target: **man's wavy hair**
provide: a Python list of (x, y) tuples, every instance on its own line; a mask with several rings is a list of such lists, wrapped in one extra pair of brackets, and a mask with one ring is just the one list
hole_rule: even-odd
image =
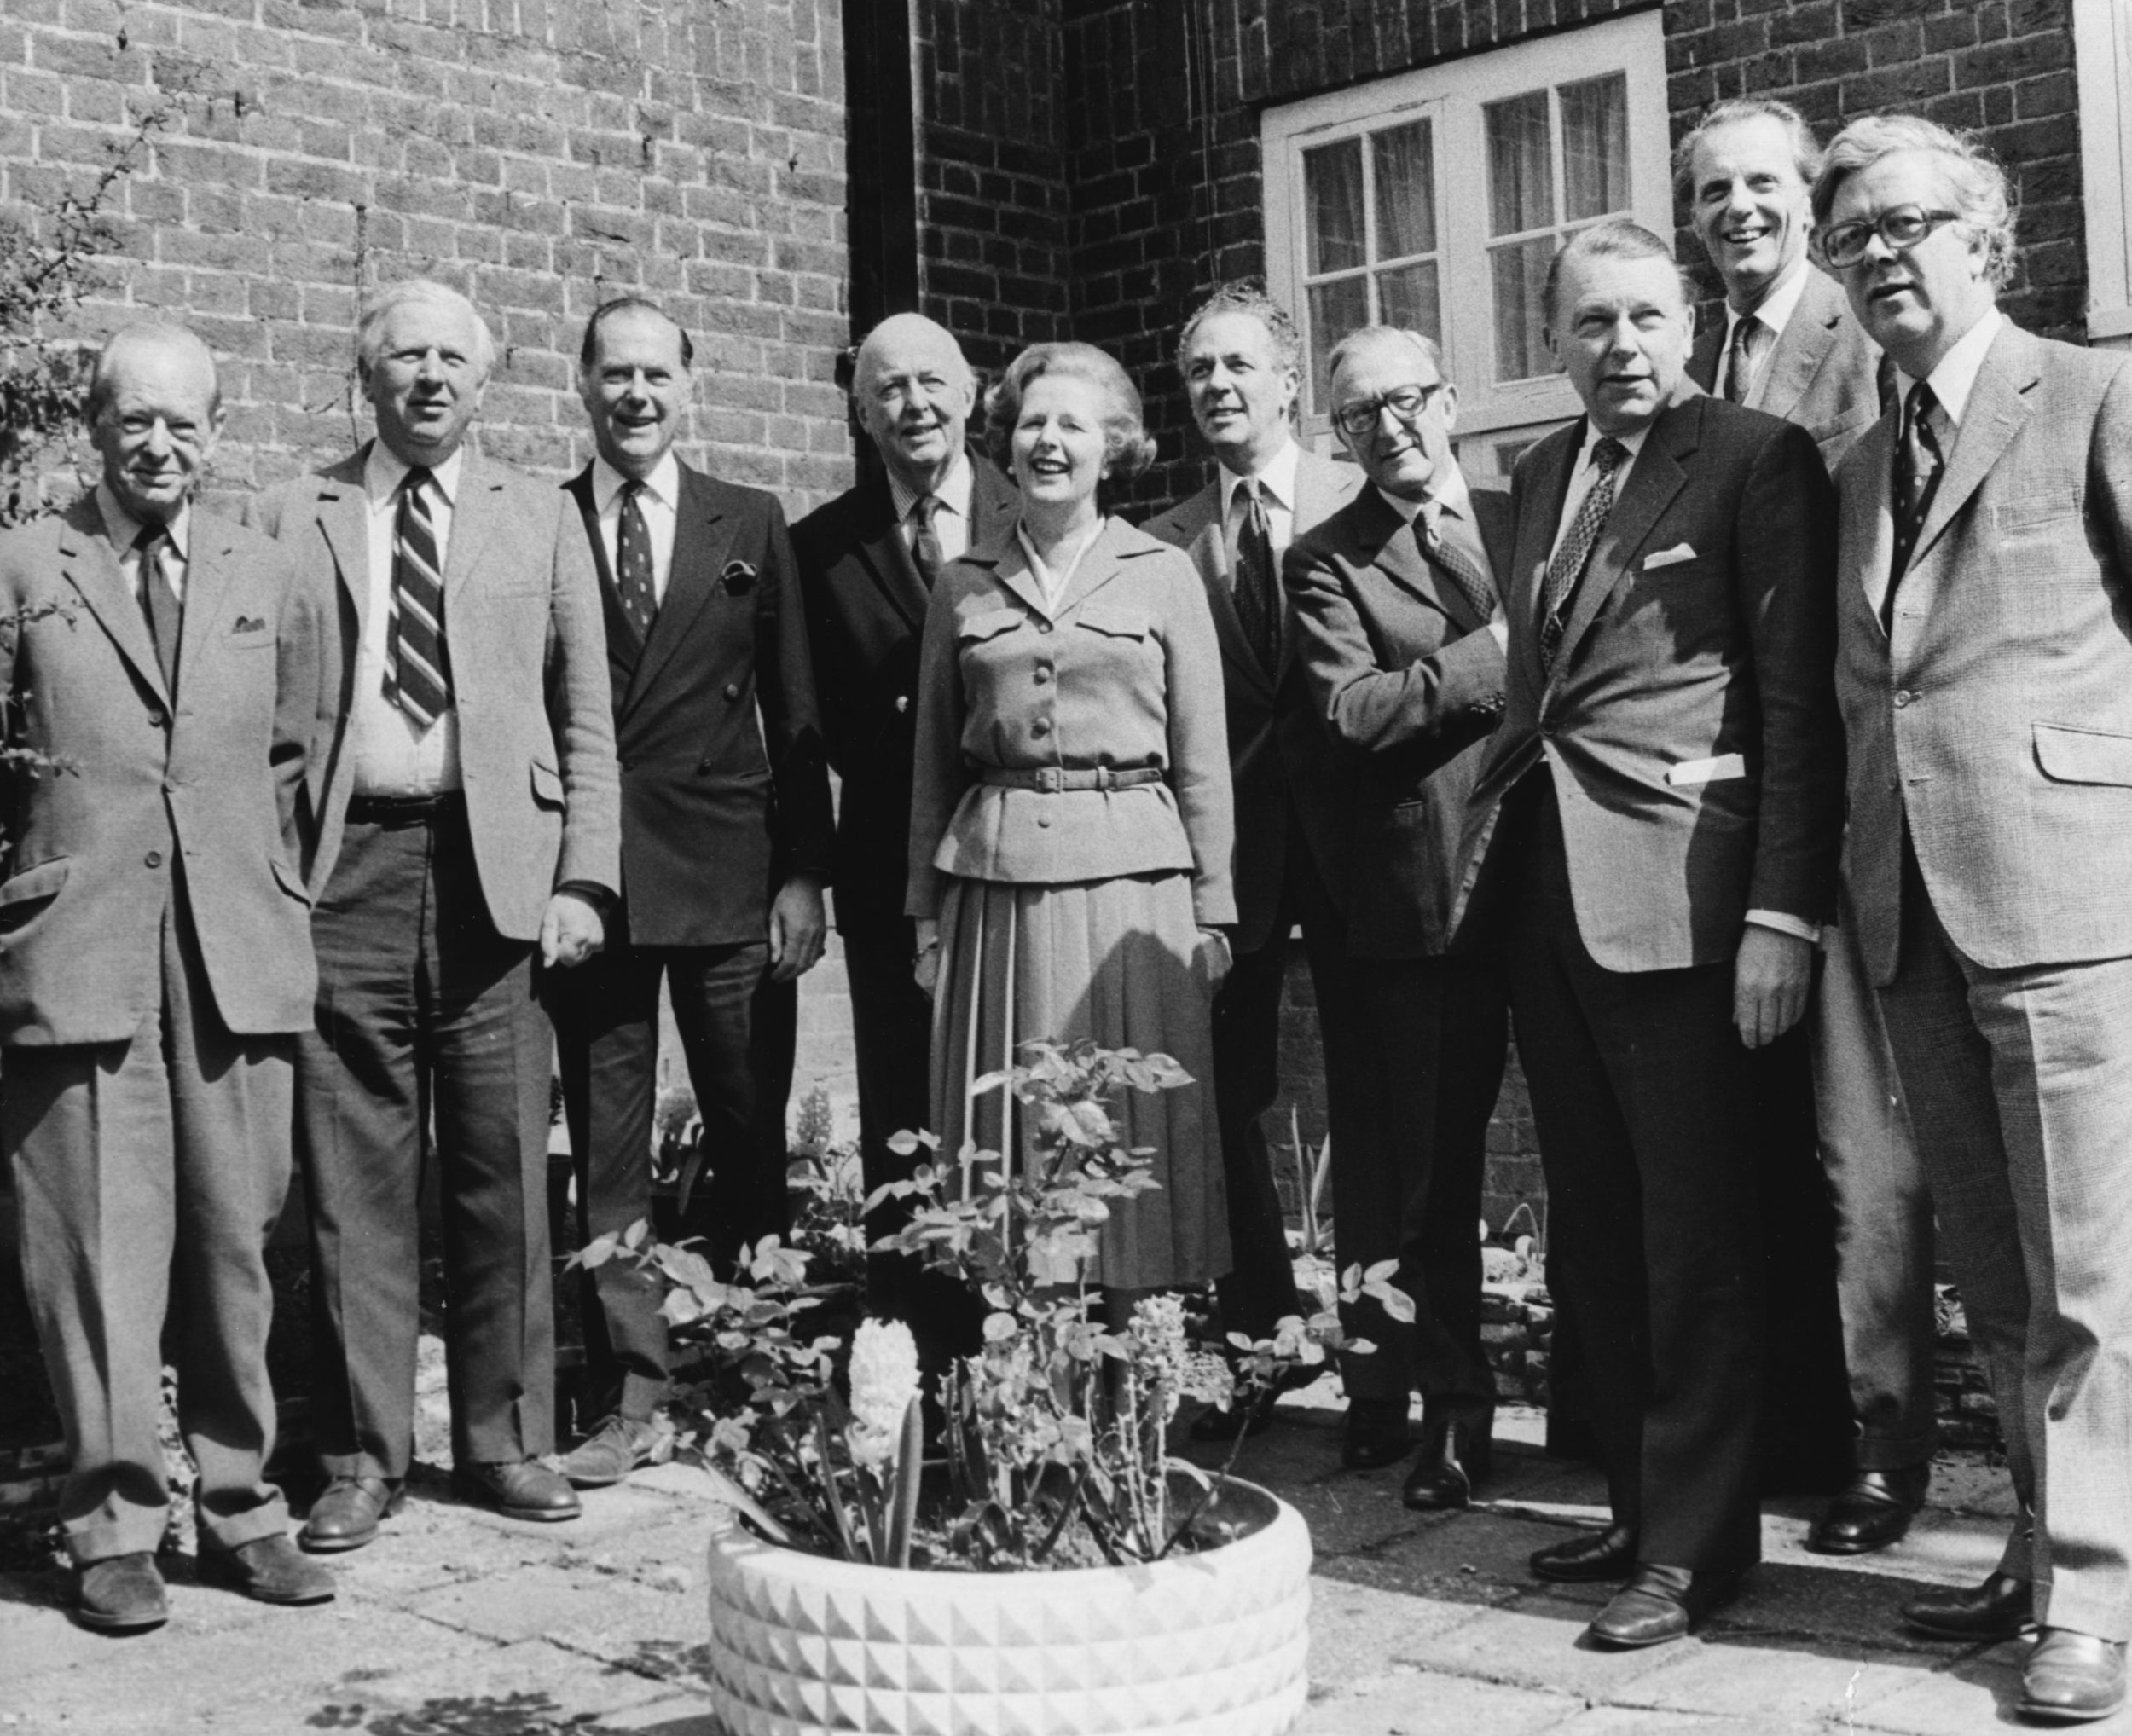
[(1996, 289), (2004, 289), (2013, 277), (2017, 201), (2009, 177), (1996, 159), (1969, 134), (1951, 130), (1919, 116), (1898, 114), (1864, 117), (1846, 125), (1829, 144), (1810, 197), (1817, 229), (1824, 229), (1842, 182), (1889, 155), (1903, 151), (1926, 151), (1938, 158), (1944, 181), (1960, 221), (1984, 240), (1986, 280)]

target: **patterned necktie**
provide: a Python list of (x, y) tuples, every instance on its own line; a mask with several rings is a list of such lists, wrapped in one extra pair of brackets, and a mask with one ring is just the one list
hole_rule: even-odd
[(1905, 398), (1903, 425), (1894, 458), (1894, 541), (1888, 583), (1881, 607), (1884, 625), (1892, 621), (1895, 591), (1909, 564), (1944, 472), (1944, 457), (1929, 416), (1938, 402), (1928, 384), (1921, 381), (1912, 385)]
[(1254, 478), (1243, 483), (1237, 490), (1237, 526), (1232, 567), (1234, 604), (1245, 639), (1270, 674), (1277, 671), (1280, 650), (1280, 605), (1265, 500)]
[(935, 587), (945, 562), (935, 519), (944, 503), (937, 495), (929, 494), (914, 501), (908, 515), (915, 530), (912, 547), (914, 561), (924, 585), (930, 593)]
[(1492, 616), (1498, 604), (1498, 593), (1488, 575), (1478, 567), (1456, 543), (1443, 536), (1434, 512), (1427, 507), (1413, 520), (1413, 529), (1422, 555), (1448, 576), (1478, 617), (1484, 622)]
[(403, 482), (397, 521), (384, 692), (421, 729), (427, 729), (450, 705), (450, 688), (444, 645), (442, 558), (425, 493), (432, 472), (420, 466), (409, 469)]
[(1744, 403), (1753, 388), (1761, 354), (1761, 335), (1767, 329), (1761, 320), (1754, 315), (1747, 315), (1735, 322), (1729, 346), (1725, 396), (1730, 402)]
[(1544, 576), (1539, 642), (1544, 672), (1550, 672), (1564, 635), (1566, 618), (1571, 599), (1614, 502), (1616, 472), (1628, 457), (1627, 449), (1617, 439), (1608, 436), (1594, 445), (1590, 464), (1598, 473)]
[(182, 601), (171, 582), (165, 556), (175, 557), (175, 550), (165, 526), (151, 525), (141, 529), (133, 546), (137, 553), (138, 594), (168, 693), (175, 692), (178, 651), (182, 626)]
[(646, 485), (639, 479), (626, 480), (621, 490), (616, 582), (620, 604), (640, 642), (647, 640), (658, 610), (650, 532), (639, 499)]

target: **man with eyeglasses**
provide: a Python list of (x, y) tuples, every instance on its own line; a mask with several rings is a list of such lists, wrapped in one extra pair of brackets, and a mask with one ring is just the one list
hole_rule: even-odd
[(2011, 324), (1996, 304), (2013, 269), (2012, 202), (2004, 171), (1971, 140), (1913, 116), (1854, 122), (1834, 140), (1813, 197), (1824, 260), (1840, 274), (1857, 318), (1894, 361), (1900, 399), (1840, 466), (1839, 695), (1849, 749), (1848, 887), (1968, 1321), (1990, 1379), (2015, 1487), (2034, 1524), (2017, 1518), (1997, 1569), (1979, 1588), (1917, 1598), (1904, 1615), (1927, 1631), (1972, 1641), (2006, 1640), (2039, 1623), (2042, 1637), (2026, 1661), (2021, 1712), (2054, 1722), (2106, 1717), (2125, 1699), (2124, 1643), (2132, 1632), (2132, 372), (2126, 357), (2040, 339)]
[[(1205, 584), (1222, 651), (1227, 732), (1236, 811), (1234, 963), (1214, 1007), (1214, 1095), (1223, 1146), (1233, 1270), (1215, 1285), (1225, 1329), (1262, 1340), (1299, 1306), (1282, 1211), (1261, 1120), (1281, 1091), (1279, 1013), (1293, 932), (1300, 925), (1311, 972), (1326, 1075), (1327, 1118), (1335, 1153), (1342, 1150), (1361, 1079), (1352, 1062), (1338, 842), (1332, 822), (1345, 770), (1322, 724), (1311, 712), (1280, 582), (1279, 561), (1292, 540), (1346, 503), (1360, 481), (1355, 472), (1301, 447), (1293, 431), (1301, 383), (1302, 345), (1294, 320), (1254, 281), (1222, 284), (1185, 321), (1176, 359), (1195, 421), (1220, 467), (1214, 481), (1147, 524), (1149, 533), (1187, 551)], [(1411, 1449), (1405, 1401), (1358, 1397), (1352, 1386), (1342, 1460), (1353, 1469), (1393, 1463)], [(1205, 1413), (1192, 1425), (1195, 1439), (1219, 1439), (1271, 1421), (1271, 1392), (1253, 1407)]]
[[(1807, 1548), (1825, 1554), (1867, 1554), (1898, 1542), (1923, 1504), (1936, 1446), (1932, 1211), (1880, 1015), (1839, 893), (1838, 920), (1826, 930), (1806, 1021), (1755, 1057), (1765, 1143), (1763, 1235), (1770, 1288), (1770, 1335), (1763, 1444), (1764, 1489), (1843, 1485), (1809, 1531)], [(1810, 263), (1810, 185), (1821, 165), (1820, 147), (1801, 116), (1785, 103), (1753, 96), (1716, 104), (1675, 150), (1675, 191), (1725, 289), (1724, 313), (1700, 335), (1688, 372), (1700, 387), (1806, 427), (1832, 469), (1878, 416), (1892, 369), (1852, 313), (1840, 285)]]
[(1398, 1259), (1399, 1286), (1416, 1303), (1411, 1325), (1359, 1305), (1346, 1324), (1376, 1348), (1343, 1360), (1342, 1382), (1405, 1413), (1413, 1391), (1424, 1401), (1422, 1447), (1402, 1495), (1415, 1509), (1463, 1507), (1489, 1469), (1495, 1386), (1481, 1345), (1480, 1218), (1487, 1130), (1505, 1062), (1508, 1015), (1500, 958), (1487, 950), (1447, 954), (1458, 838), (1484, 743), (1503, 713), (1507, 626), (1503, 603), (1513, 534), (1507, 495), (1469, 490), (1450, 447), (1458, 398), (1430, 339), (1378, 325), (1347, 335), (1329, 357), (1331, 420), (1369, 483), (1345, 508), (1292, 544), (1283, 564), (1312, 707), (1354, 764), (1335, 834), (1345, 860), (1350, 966), (1364, 1093), (1332, 1146), (1338, 1263), (1343, 1267)]

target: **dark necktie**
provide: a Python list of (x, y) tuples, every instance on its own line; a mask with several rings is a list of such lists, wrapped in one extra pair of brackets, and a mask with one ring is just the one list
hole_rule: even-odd
[(1492, 616), (1498, 601), (1492, 581), (1456, 543), (1443, 536), (1432, 512), (1426, 508), (1412, 521), (1417, 540), (1423, 556), (1447, 576), (1476, 615), (1483, 622)]
[(935, 521), (944, 503), (937, 495), (927, 494), (913, 502), (908, 517), (915, 529), (912, 547), (914, 561), (922, 581), (929, 593), (935, 587), (944, 564), (944, 556)]
[(1760, 352), (1759, 334), (1766, 329), (1759, 317), (1748, 314), (1735, 322), (1729, 346), (1725, 395), (1729, 402), (1744, 403), (1753, 386)]
[(647, 640), (658, 609), (650, 535), (640, 500), (645, 483), (632, 478), (623, 484), (618, 528), (616, 582), (620, 604), (640, 642)]
[(165, 526), (151, 525), (141, 529), (133, 546), (137, 553), (138, 594), (168, 693), (175, 693), (178, 651), (182, 628), (182, 601), (171, 582), (165, 556), (175, 558), (175, 551)]
[(1902, 428), (1894, 458), (1894, 541), (1888, 582), (1882, 605), (1883, 625), (1892, 622), (1895, 593), (1909, 562), (1944, 472), (1944, 456), (1929, 417), (1938, 402), (1928, 384), (1917, 382), (1905, 396)]
[(1598, 473), (1545, 574), (1542, 602), (1539, 645), (1544, 672), (1550, 671), (1563, 637), (1569, 604), (1614, 502), (1616, 472), (1628, 456), (1627, 449), (1613, 437), (1602, 438), (1592, 449), (1591, 466)]
[(388, 624), (385, 692), (420, 728), (427, 729), (450, 706), (449, 683), (444, 643), (442, 558), (425, 493), (432, 472), (420, 466), (410, 469), (403, 481), (396, 527), (390, 621)]
[(1233, 602), (1246, 639), (1269, 674), (1277, 673), (1280, 648), (1280, 602), (1265, 501), (1254, 478), (1243, 483), (1239, 489), (1233, 565)]

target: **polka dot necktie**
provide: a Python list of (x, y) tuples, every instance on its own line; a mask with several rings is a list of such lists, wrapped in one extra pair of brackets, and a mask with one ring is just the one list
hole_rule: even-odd
[(1598, 474), (1545, 575), (1539, 640), (1543, 672), (1550, 671), (1565, 634), (1567, 616), (1578, 584), (1613, 506), (1617, 471), (1628, 456), (1626, 447), (1610, 436), (1594, 445), (1590, 463)]
[(622, 607), (640, 641), (647, 639), (658, 609), (650, 535), (639, 499), (646, 484), (634, 478), (624, 483), (621, 495), (616, 582)]

